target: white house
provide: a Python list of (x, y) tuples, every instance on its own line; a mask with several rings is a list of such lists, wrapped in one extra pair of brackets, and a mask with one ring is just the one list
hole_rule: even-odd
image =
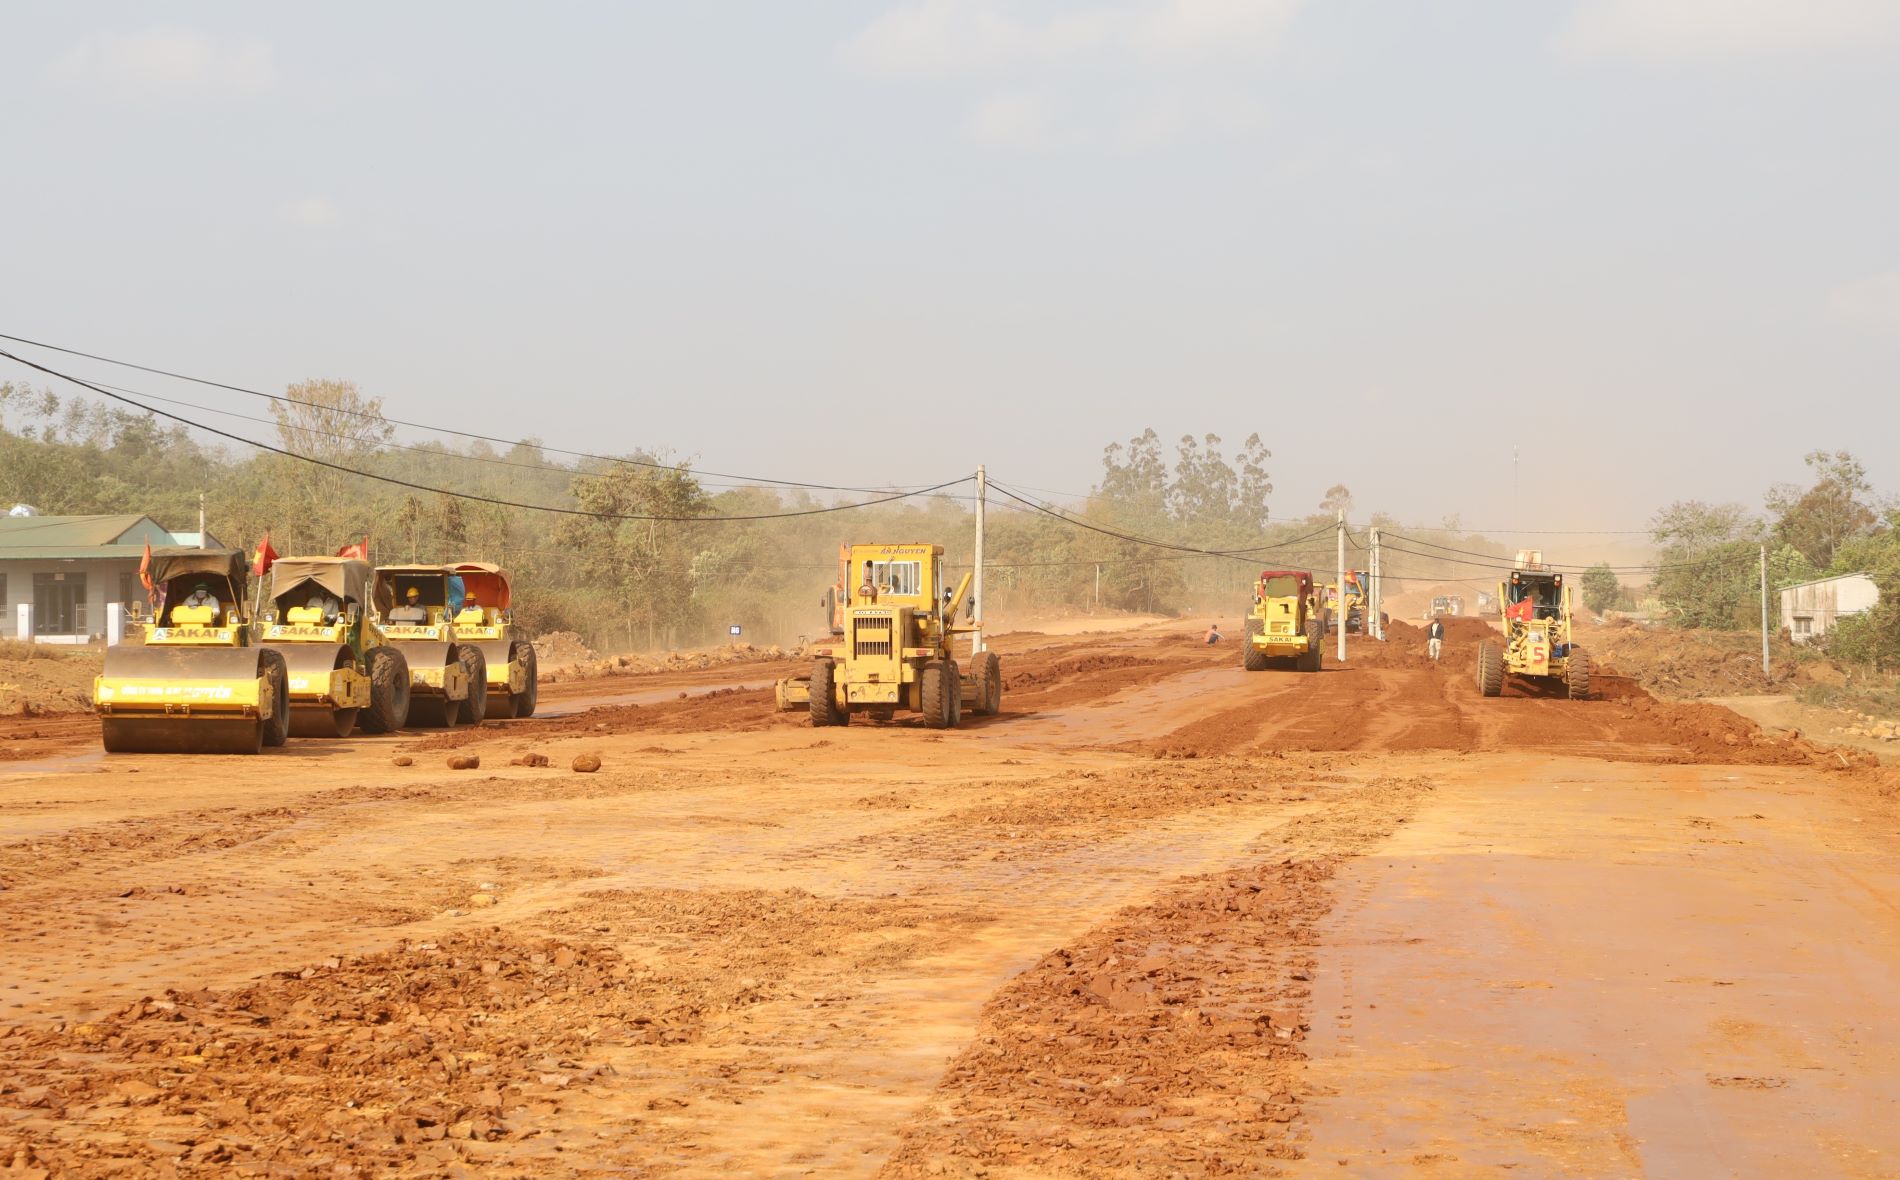
[[(105, 634), (108, 603), (143, 602), (146, 596), (136, 574), (146, 543), (156, 548), (180, 544), (178, 537), (144, 515), (48, 516), (11, 514), (0, 517), (0, 636), (47, 642), (82, 643)], [(22, 620), (30, 620), (29, 634), (17, 634)], [(18, 608), (24, 603), (32, 608), (23, 615)]]
[(1779, 590), (1781, 625), (1797, 643), (1825, 634), (1838, 619), (1864, 613), (1878, 603), (1879, 593), (1873, 578), (1864, 572), (1819, 579), (1790, 586)]

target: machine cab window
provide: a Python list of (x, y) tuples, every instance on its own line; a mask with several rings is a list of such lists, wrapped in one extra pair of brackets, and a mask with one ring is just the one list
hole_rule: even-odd
[(922, 562), (913, 560), (901, 561), (866, 561), (865, 566), (864, 584), (872, 587), (878, 595), (917, 597), (922, 593)]

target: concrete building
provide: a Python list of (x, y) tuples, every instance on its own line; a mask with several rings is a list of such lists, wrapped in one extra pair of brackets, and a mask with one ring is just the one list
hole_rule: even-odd
[(1796, 643), (1802, 643), (1825, 634), (1838, 619), (1864, 613), (1878, 603), (1879, 593), (1873, 578), (1863, 572), (1813, 580), (1779, 590), (1781, 625)]
[(16, 637), (40, 642), (83, 643), (106, 637), (109, 604), (145, 603), (145, 594), (137, 573), (146, 542), (155, 548), (180, 544), (180, 539), (143, 514), (80, 516), (0, 515), (0, 637)]

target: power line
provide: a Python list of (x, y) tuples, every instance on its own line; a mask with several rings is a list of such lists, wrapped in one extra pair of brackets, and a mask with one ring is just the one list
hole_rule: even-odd
[(853, 510), (925, 495), (969, 482), (974, 476), (967, 476), (930, 487), (859, 503), (766, 514), (684, 516), (657, 514), (612, 513), (528, 503), (445, 489), (366, 471), (295, 452), (195, 422), (180, 415), (143, 404), (127, 396), (0, 350), (0, 356), (45, 374), (76, 384), (100, 395), (226, 439), (328, 469), (418, 491), (503, 507), (604, 520), (658, 522), (743, 522), (809, 516)]
[(1101, 526), (1076, 518), (1015, 494), (1007, 487), (992, 479), (989, 484), (1004, 495), (1034, 511), (1071, 525), (1128, 542), (1182, 553), (1244, 561), (1251, 555), (1293, 547), (1314, 539), (1331, 530), (1335, 526), (1328, 525), (1305, 536), (1278, 543), (1233, 550), (1211, 550), (1144, 537)]
[[(1593, 568), (1606, 569), (1613, 573), (1656, 573), (1724, 566), (1736, 566), (1755, 563), (1756, 556), (1751, 554), (1703, 560), (1642, 566), (1610, 567), (1605, 566), (1591, 567), (1560, 566), (1547, 564), (1544, 568), (1566, 573), (1581, 573)], [(1475, 560), (1405, 548), (1382, 538), (1382, 547), (1396, 553), (1429, 561), (1501, 571), (1508, 559), (1478, 554), (1471, 555), (1485, 560)]]
[[(506, 459), (499, 456), (470, 454), (442, 448), (388, 441), (373, 444), (376, 449), (398, 450), (443, 459), (549, 472), (573, 478), (592, 478), (594, 474), (579, 468)], [(101, 389), (114, 390), (132, 397), (184, 407), (239, 420), (276, 427), (282, 425), (273, 419), (267, 419), (104, 382), (91, 382)], [(310, 426), (292, 427), (297, 432), (348, 441), (361, 441), (357, 436)], [(759, 486), (754, 484), (696, 480), (700, 487), (746, 488)], [(901, 488), (879, 489), (897, 492)], [(682, 468), (662, 468), (672, 472)]]
[[(0, 339), (161, 376), (277, 402), (384, 422), (407, 427), (513, 447), (530, 446), (544, 451), (613, 464), (645, 467), (670, 471), (679, 470), (677, 466), (646, 460), (602, 455), (565, 449), (519, 440), (511, 440), (445, 427), (407, 421), (369, 412), (334, 407), (154, 367), (12, 335), (0, 333)], [(837, 486), (701, 470), (699, 474), (756, 484), (768, 484), (812, 490), (852, 492), (880, 492), (888, 489)], [(9, 354), (0, 354), (50, 374), (83, 384), (76, 379), (36, 365)], [(908, 490), (922, 492), (936, 489), (919, 486)]]

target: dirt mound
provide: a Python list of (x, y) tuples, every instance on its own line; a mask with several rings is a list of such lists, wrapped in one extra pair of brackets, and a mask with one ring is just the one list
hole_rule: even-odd
[(1827, 662), (1810, 658), (1802, 662), (1793, 643), (1777, 638), (1771, 642), (1771, 675), (1764, 676), (1761, 666), (1761, 641), (1758, 633), (1695, 631), (1645, 627), (1624, 623), (1581, 630), (1577, 639), (1603, 664), (1612, 665), (1653, 692), (1670, 697), (1693, 699), (1705, 697), (1787, 692), (1826, 676)]
[(0, 715), (38, 716), (91, 711), (92, 683), (103, 667), (102, 652), (88, 648), (71, 649), (52, 645), (0, 641)]
[(635, 653), (592, 658), (551, 668), (544, 659), (540, 680), (547, 684), (608, 677), (651, 675), (709, 669), (732, 665), (770, 663), (803, 662), (804, 656), (775, 646), (760, 648), (746, 643), (688, 652), (675, 651), (662, 654)]
[(596, 660), (597, 656), (583, 641), (578, 633), (570, 631), (559, 631), (541, 635), (533, 643), (539, 663), (548, 667)]
[(404, 745), (404, 751), (421, 752), (454, 749), (489, 742), (516, 740), (529, 733), (538, 741), (566, 737), (643, 732), (647, 733), (740, 732), (805, 721), (804, 713), (778, 714), (773, 690), (724, 688), (697, 694), (682, 693), (678, 699), (649, 705), (628, 704), (599, 706), (568, 716), (535, 719), (506, 726), (482, 726), (445, 732)]
[(1293, 821), (1287, 847), (1265, 862), (1192, 881), (1045, 956), (989, 1000), (972, 1043), (951, 1064), (930, 1107), (916, 1120), (882, 1175), (905, 1179), (1000, 1166), (1013, 1175), (1202, 1177), (1262, 1174), (1265, 1161), (1300, 1157), (1293, 1125), (1306, 1089), (1302, 1075), (1316, 921), (1333, 904), (1327, 885), (1348, 849), (1362, 847), (1404, 819), (1428, 785), (1387, 779), (1316, 824)]

